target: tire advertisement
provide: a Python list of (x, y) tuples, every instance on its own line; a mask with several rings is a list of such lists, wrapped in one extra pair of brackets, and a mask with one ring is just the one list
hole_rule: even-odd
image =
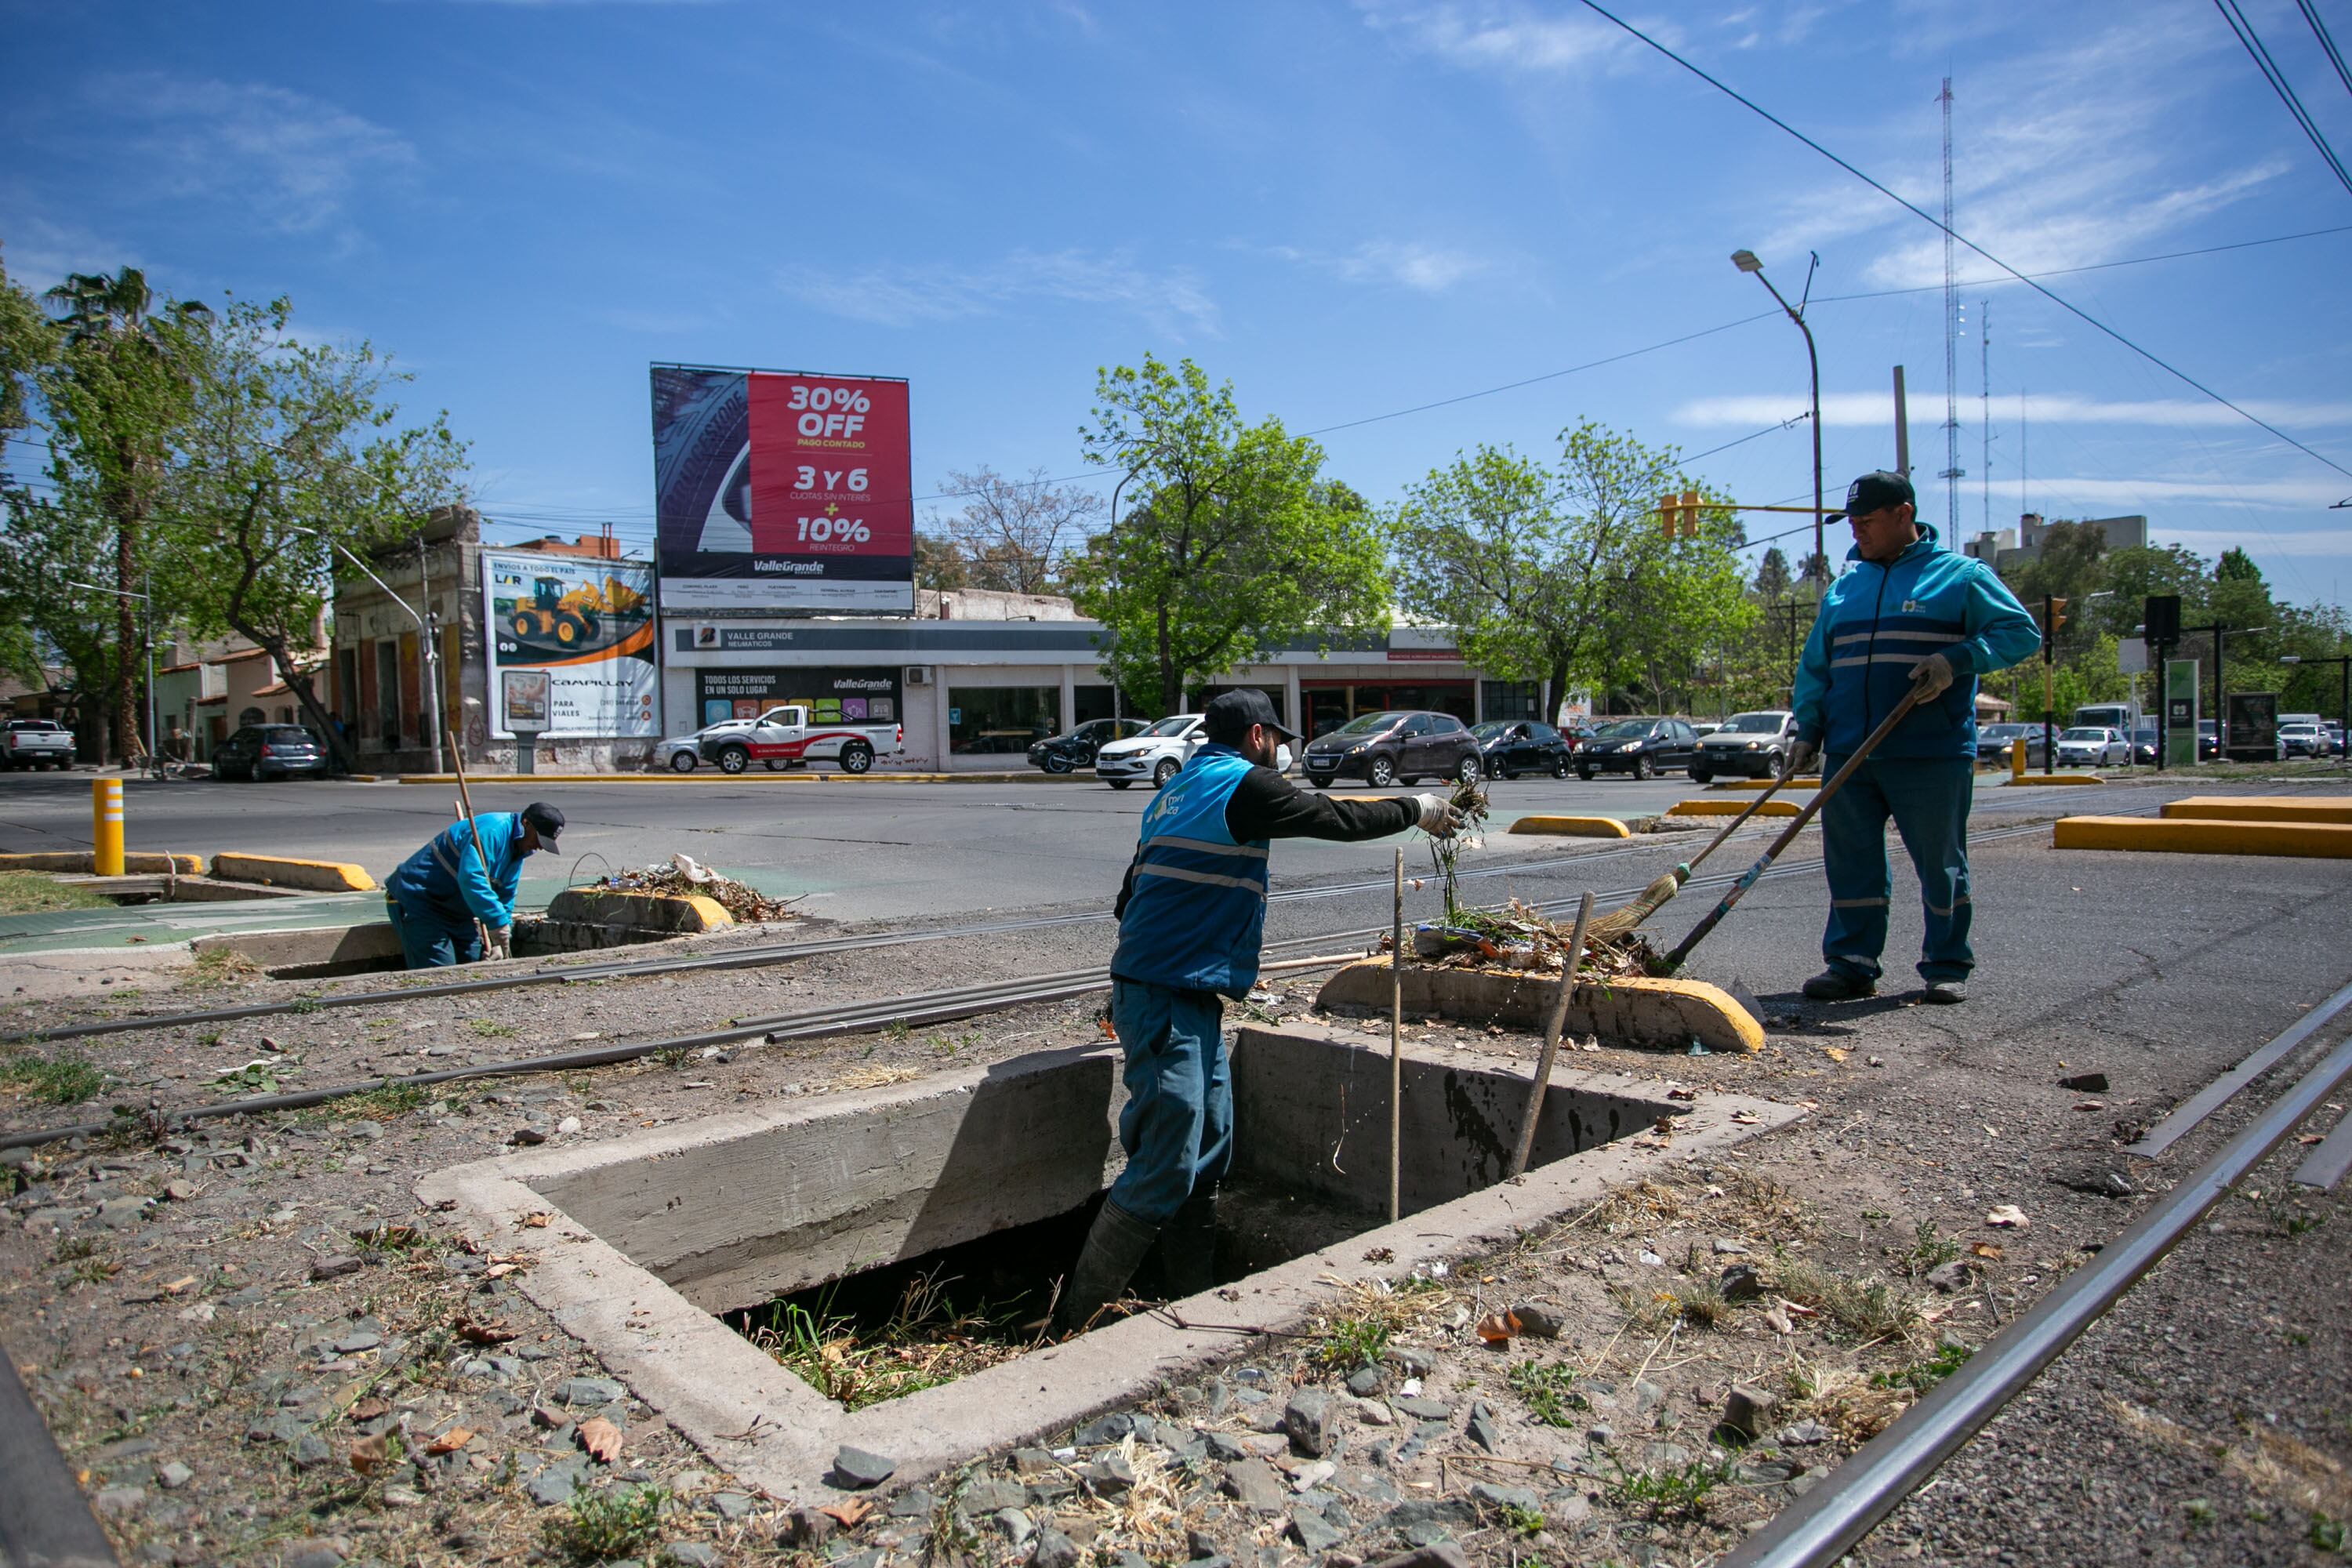
[[(489, 655), (490, 735), (498, 739), (514, 739), (513, 719), (547, 739), (656, 738), (660, 735), (651, 569), (645, 565), (604, 559), (485, 550), (481, 555)], [(508, 682), (506, 671), (542, 671), (546, 681), (543, 698), (533, 691), (534, 682)], [(509, 700), (520, 700), (533, 711), (510, 711)]]
[(657, 365), (651, 371), (660, 595), (664, 611), (913, 613), (913, 516), (907, 383), (888, 378)]

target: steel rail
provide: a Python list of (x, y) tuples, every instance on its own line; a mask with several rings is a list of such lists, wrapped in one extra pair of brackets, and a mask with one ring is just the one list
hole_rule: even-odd
[(2311, 1011), (2305, 1017), (2176, 1108), (2138, 1141), (2125, 1147), (2123, 1152), (2154, 1159), (2275, 1063), (2300, 1046), (2347, 1005), (2352, 1005), (2352, 984), (2347, 984)]
[(2284, 1141), (2352, 1072), (2352, 1039), (2341, 1043), (2222, 1149), (2012, 1324), (1981, 1346), (1963, 1366), (1720, 1562), (1720, 1568), (1827, 1568), (1853, 1548), (2173, 1248), (2200, 1219)]

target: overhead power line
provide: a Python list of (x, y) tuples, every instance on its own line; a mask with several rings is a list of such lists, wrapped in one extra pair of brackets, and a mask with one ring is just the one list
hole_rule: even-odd
[(2072, 302), (1953, 229), (1833, 152), (1592, 0), (1581, 0), (1589, 9), (1816, 153), (1923, 221), (1937, 228), (2004, 273), (2142, 358), (2283, 442), (2339, 473), (2352, 478), (2352, 468), (2347, 468), (2269, 423)]
[(2214, 0), (2218, 8), (2275, 94), (2348, 193), (2352, 195), (2352, 173), (2348, 173), (2242, 11), (2235, 0)]
[(2352, 92), (2352, 70), (2347, 70), (2345, 60), (2311, 0), (2297, 0), (2298, 6), (2323, 48), (2347, 92)]

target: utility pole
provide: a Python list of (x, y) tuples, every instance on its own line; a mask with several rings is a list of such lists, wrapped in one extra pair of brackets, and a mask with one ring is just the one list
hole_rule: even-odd
[(1830, 575), (1823, 540), (1824, 510), (1818, 357), (1814, 340), (1804, 314), (1810, 297), (1810, 289), (1820, 261), (1817, 253), (1811, 255), (1803, 294), (1798, 305), (1791, 308), (1763, 272), (1763, 263), (1749, 250), (1735, 250), (1731, 258), (1738, 270), (1757, 276), (1787, 316), (1799, 327), (1808, 348), (1811, 393), (1811, 415), (1814, 496), (1813, 559), (1808, 575), (1815, 576), (1817, 592), (1825, 593)]
[(1893, 388), (1895, 434), (1895, 470), (1907, 479), (1911, 471), (1908, 439), (1907, 409), (1905, 366), (1897, 364), (1893, 367)]
[(1979, 336), (1980, 342), (1981, 373), (1980, 419), (1982, 441), (1980, 477), (1983, 512), (1982, 531), (1990, 532), (1990, 447), (1994, 435), (1990, 415), (1990, 300), (1980, 301)]
[(1947, 485), (1948, 518), (1945, 544), (1949, 549), (1957, 537), (1958, 504), (1958, 481), (1964, 474), (1958, 462), (1958, 424), (1957, 418), (1957, 343), (1960, 330), (1960, 310), (1955, 285), (1954, 212), (1951, 110), (1952, 101), (1951, 79), (1944, 78), (1938, 100), (1942, 109), (1942, 214), (1944, 275), (1944, 342), (1947, 391), (1947, 418), (1945, 424), (1948, 465), (1940, 476)]

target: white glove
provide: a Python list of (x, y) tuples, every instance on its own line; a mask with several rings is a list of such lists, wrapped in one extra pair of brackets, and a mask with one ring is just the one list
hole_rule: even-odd
[(1915, 665), (1911, 679), (1913, 690), (1920, 702), (1930, 701), (1939, 696), (1954, 683), (1955, 672), (1950, 661), (1943, 653), (1927, 655)]
[(1420, 813), (1417, 826), (1433, 837), (1452, 837), (1458, 832), (1464, 822), (1462, 813), (1444, 797), (1433, 793), (1423, 793), (1413, 797)]
[(486, 956), (499, 960), (504, 960), (511, 957), (512, 929), (510, 925), (500, 925), (488, 930), (488, 945)]
[(1787, 756), (1783, 777), (1793, 777), (1811, 773), (1818, 766), (1821, 751), (1819, 742), (1799, 740), (1792, 742)]

